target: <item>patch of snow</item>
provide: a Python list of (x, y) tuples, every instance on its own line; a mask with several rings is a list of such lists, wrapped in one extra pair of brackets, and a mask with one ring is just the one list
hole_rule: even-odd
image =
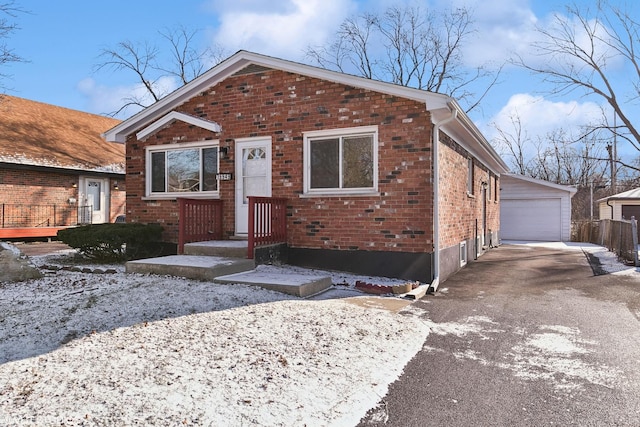
[(9, 243), (3, 242), (0, 241), (0, 246), (5, 250), (7, 250), (11, 252), (16, 256), (14, 257), (20, 257), (21, 255), (21, 253), (19, 249), (15, 246)]
[[(620, 380), (622, 373), (607, 366), (589, 362), (587, 356), (593, 352), (589, 349), (596, 343), (581, 339), (579, 329), (556, 325), (541, 325), (533, 334), (523, 330), (515, 330), (517, 334), (527, 338), (522, 343), (517, 345), (496, 360), (490, 360), (477, 351), (465, 349), (452, 352), (453, 356), (458, 359), (472, 360), (486, 366), (493, 365), (513, 372), (515, 376), (528, 380), (547, 380), (558, 390), (573, 390), (581, 387), (585, 382), (610, 387)], [(486, 339), (497, 339), (505, 332), (490, 326), (495, 322), (483, 316), (470, 316), (462, 322), (436, 323), (431, 324), (432, 332), (441, 335), (451, 334), (459, 338), (474, 334)], [(441, 350), (425, 346), (426, 351), (441, 351)]]
[(221, 257), (198, 255), (170, 255), (166, 256), (132, 261), (128, 262), (138, 264), (156, 264), (178, 266), (190, 266), (207, 268), (219, 265), (231, 265), (234, 261), (229, 258)]
[(44, 157), (34, 158), (23, 153), (24, 154), (6, 155), (0, 155), (0, 161), (7, 163), (11, 163), (25, 165), (38, 166), (53, 167), (68, 170), (79, 170), (97, 172), (103, 172), (125, 174), (125, 167), (124, 163), (117, 163), (106, 165), (74, 164), (66, 164), (59, 161), (55, 157), (45, 158)]
[[(107, 425), (174, 425), (189, 424), (212, 425), (354, 425), (386, 394), (389, 384), (398, 378), (407, 362), (422, 348), (431, 325), (421, 318), (421, 309), (396, 312), (354, 304), (349, 300), (305, 300), (247, 285), (222, 285), (172, 277), (118, 273), (105, 275), (60, 271), (47, 273), (43, 279), (0, 286), (0, 425), (78, 425), (92, 422)], [(331, 277), (350, 283), (362, 277), (333, 272)], [(368, 277), (367, 281), (391, 282), (396, 280)], [(291, 274), (318, 274), (292, 268)], [(52, 262), (44, 257), (36, 261), (41, 265)]]

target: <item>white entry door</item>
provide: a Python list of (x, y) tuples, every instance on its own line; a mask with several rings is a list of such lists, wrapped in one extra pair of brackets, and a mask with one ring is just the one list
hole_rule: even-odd
[(270, 197), (272, 193), (271, 182), (271, 138), (248, 138), (236, 140), (235, 153), (235, 159), (236, 195), (235, 199), (236, 207), (235, 212), (236, 222), (235, 227), (236, 231), (236, 235), (248, 235), (248, 196), (261, 196)]
[(86, 177), (80, 179), (81, 185), (81, 190), (79, 206), (79, 214), (83, 216), (82, 222), (87, 223), (89, 222), (95, 224), (109, 222), (109, 179), (93, 178)]

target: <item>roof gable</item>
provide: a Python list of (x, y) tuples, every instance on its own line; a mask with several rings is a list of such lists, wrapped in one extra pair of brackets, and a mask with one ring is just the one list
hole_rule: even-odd
[(172, 109), (199, 94), (230, 76), (240, 73), (257, 72), (261, 69), (275, 69), (317, 78), (342, 84), (389, 94), (422, 102), (428, 102), (430, 109), (446, 109), (451, 97), (426, 91), (373, 80), (328, 70), (280, 59), (245, 51), (240, 51), (185, 85), (111, 129), (103, 134), (108, 141), (125, 142), (127, 136), (141, 128), (146, 126)]
[(0, 98), (0, 162), (20, 165), (49, 167), (67, 169), (105, 172), (124, 173), (124, 145), (105, 141), (100, 135), (105, 130), (119, 123), (119, 120), (2, 94)]
[(171, 112), (149, 126), (138, 132), (136, 135), (139, 140), (142, 140), (153, 134), (159, 130), (177, 120), (190, 124), (218, 133), (221, 131), (221, 126), (217, 123), (212, 121), (206, 120), (179, 112), (175, 111)]
[(274, 69), (332, 82), (361, 89), (369, 90), (423, 103), (426, 110), (430, 112), (434, 121), (446, 120), (455, 111), (454, 120), (443, 125), (442, 129), (475, 156), (484, 162), (497, 174), (507, 173), (508, 167), (453, 98), (445, 95), (328, 70), (246, 51), (240, 51), (192, 81), (114, 127), (103, 134), (107, 141), (125, 142), (128, 136), (143, 129), (149, 129), (153, 122), (163, 117), (175, 108), (219, 83), (231, 76)]

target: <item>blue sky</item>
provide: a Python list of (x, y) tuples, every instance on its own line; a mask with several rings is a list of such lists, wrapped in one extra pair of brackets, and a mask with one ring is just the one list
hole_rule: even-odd
[[(180, 26), (199, 31), (196, 42), (200, 48), (217, 42), (231, 52), (243, 49), (306, 63), (303, 52), (308, 44), (321, 44), (330, 38), (344, 18), (365, 10), (375, 10), (404, 0), (244, 0), (182, 0), (178, 2), (139, 0), (97, 2), (74, 0), (53, 1), (41, 0), (15, 0), (17, 4), (30, 12), (15, 19), (20, 28), (7, 41), (8, 45), (29, 62), (10, 65), (4, 72), (13, 76), (3, 82), (11, 95), (99, 114), (114, 111), (123, 96), (135, 89), (136, 80), (128, 74), (95, 69), (101, 49), (113, 47), (120, 41), (153, 41), (158, 39), (158, 30)], [(494, 88), (480, 110), (469, 115), (491, 141), (495, 133), (490, 123), (504, 124), (510, 109), (517, 108), (532, 135), (543, 134), (554, 127), (578, 125), (588, 117), (600, 114), (596, 100), (581, 98), (576, 94), (562, 98), (546, 97), (537, 92), (539, 85), (527, 73), (507, 67), (498, 86)], [(534, 39), (534, 26), (545, 24), (552, 12), (563, 12), (565, 2), (537, 0), (431, 0), (420, 3), (440, 7), (444, 4), (464, 5), (473, 10), (478, 33), (468, 47), (465, 56), (470, 63), (488, 60), (503, 61), (514, 51), (527, 54), (527, 43)], [(577, 3), (592, 4), (596, 2), (583, 0)]]

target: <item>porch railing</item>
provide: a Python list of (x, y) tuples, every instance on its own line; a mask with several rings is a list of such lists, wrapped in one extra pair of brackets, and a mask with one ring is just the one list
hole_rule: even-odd
[(182, 254), (186, 243), (213, 240), (221, 240), (223, 232), (222, 223), (222, 200), (200, 199), (178, 198), (179, 206), (179, 224), (178, 247), (178, 253)]
[[(90, 222), (91, 206), (78, 206), (74, 204), (64, 205), (43, 205), (21, 204), (12, 204), (2, 203), (0, 206), (0, 228), (31, 228), (48, 227), (71, 226)], [(86, 211), (89, 215), (89, 221), (85, 220), (87, 216)]]
[(286, 207), (287, 199), (283, 198), (261, 197), (249, 196), (248, 241), (248, 259), (254, 259), (254, 249), (259, 246), (280, 243), (286, 243), (287, 239), (286, 228)]

